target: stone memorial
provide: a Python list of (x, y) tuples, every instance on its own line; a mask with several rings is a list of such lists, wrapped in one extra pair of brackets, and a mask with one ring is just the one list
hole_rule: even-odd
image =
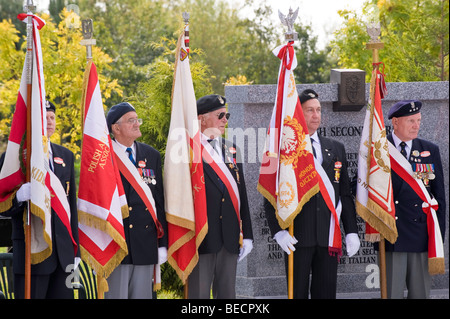
[[(254, 249), (245, 259), (238, 264), (238, 274), (236, 289), (238, 298), (287, 298), (287, 287), (285, 269), (284, 253), (271, 236), (263, 208), (263, 197), (257, 190), (257, 185), (267, 129), (273, 108), (276, 94), (276, 85), (248, 85), (244, 86), (226, 86), (225, 91), (229, 111), (232, 115), (228, 124), (227, 139), (234, 141), (243, 152), (244, 170), (254, 233)], [(439, 145), (444, 169), (446, 193), (448, 195), (449, 141), (449, 82), (410, 82), (408, 83), (386, 83), (388, 92), (382, 103), (387, 133), (391, 131), (391, 124), (387, 117), (388, 110), (397, 101), (405, 99), (418, 99), (423, 102), (422, 113), (422, 122), (419, 137), (429, 140)], [(365, 107), (354, 107), (349, 110), (337, 109), (339, 100), (339, 90), (342, 83), (336, 81), (326, 84), (305, 84), (297, 85), (298, 93), (307, 88), (312, 88), (318, 93), (322, 108), (322, 123), (318, 134), (341, 141), (346, 147), (349, 177), (353, 179), (357, 172), (359, 146), (365, 114)], [(380, 298), (378, 262), (378, 254), (374, 250), (372, 243), (364, 241), (365, 222), (358, 217), (359, 234), (361, 245), (359, 252), (350, 259), (346, 254), (344, 241), (343, 245), (344, 253), (339, 262), (337, 290), (337, 298)], [(432, 290), (439, 291), (443, 290), (448, 292), (449, 285), (448, 266), (448, 217), (444, 244), (445, 258), (445, 275), (432, 276)], [(365, 106), (369, 97), (369, 83), (362, 84), (365, 90)], [(340, 76), (345, 76), (345, 72), (335, 71)], [(447, 197), (447, 218), (449, 199)]]

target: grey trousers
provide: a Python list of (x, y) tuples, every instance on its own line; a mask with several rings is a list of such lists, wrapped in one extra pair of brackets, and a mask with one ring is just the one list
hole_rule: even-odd
[(152, 282), (154, 269), (154, 265), (142, 265), (120, 264), (111, 274), (107, 279), (109, 291), (105, 293), (105, 299), (152, 299)]
[(199, 254), (199, 260), (196, 266), (193, 270), (188, 279), (188, 299), (210, 299), (211, 289), (211, 284), (212, 286), (214, 299), (236, 299), (235, 286), (238, 254), (231, 254), (223, 247), (218, 253), (212, 254)]
[(387, 292), (387, 299), (404, 299), (404, 288), (408, 290), (407, 299), (428, 299), (430, 294), (431, 284), (431, 277), (428, 272), (428, 252), (418, 253), (396, 252), (386, 252), (386, 270)]

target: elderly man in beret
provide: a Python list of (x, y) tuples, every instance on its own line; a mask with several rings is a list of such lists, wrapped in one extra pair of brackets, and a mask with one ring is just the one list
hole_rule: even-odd
[(125, 236), (128, 249), (128, 254), (108, 278), (109, 290), (104, 297), (110, 299), (152, 299), (152, 283), (155, 266), (164, 263), (167, 259), (167, 226), (164, 209), (164, 195), (162, 178), (161, 157), (159, 152), (148, 145), (135, 141), (141, 136), (140, 127), (142, 120), (138, 118), (135, 108), (130, 103), (124, 102), (111, 107), (107, 114), (106, 120), (108, 127), (114, 138), (113, 145), (116, 158), (124, 164), (119, 169), (129, 209), (129, 216), (123, 220)]
[[(428, 248), (429, 241), (427, 216), (422, 209), (423, 200), (399, 174), (394, 168), (391, 172), (392, 177), (394, 202), (398, 235), (397, 241), (393, 244), (386, 242), (387, 298), (404, 298), (404, 288), (408, 289), (408, 298), (429, 298), (431, 280), (428, 268)], [(387, 138), (406, 159), (410, 163), (415, 174), (420, 171), (417, 176), (421, 179), (426, 189), (438, 202), (437, 217), (440, 229), (443, 240), (445, 232), (445, 224), (446, 206), (443, 170), (438, 146), (428, 141), (418, 138), (421, 121), (421, 114), (422, 102), (417, 100), (404, 100), (393, 105), (389, 111), (388, 116), (392, 123), (393, 131)]]
[(197, 100), (197, 110), (202, 132), (203, 156), (203, 163), (207, 204), (208, 231), (198, 250), (199, 254), (199, 261), (188, 278), (188, 297), (194, 299), (209, 299), (212, 285), (214, 299), (232, 299), (236, 297), (235, 288), (237, 262), (243, 259), (252, 249), (253, 236), (242, 164), (239, 151), (234, 144), (221, 138), (224, 133), (230, 115), (225, 108), (226, 97), (218, 95), (207, 95)]
[[(49, 142), (49, 166), (61, 183), (66, 192), (67, 199), (70, 207), (70, 223), (72, 238), (60, 218), (53, 209), (51, 215), (52, 253), (47, 259), (31, 266), (31, 299), (73, 299), (74, 295), (71, 287), (66, 285), (66, 280), (70, 273), (66, 272), (67, 267), (75, 263), (75, 259), (80, 257), (79, 248), (74, 256), (72, 237), (77, 245), (79, 244), (78, 235), (78, 220), (74, 162), (75, 156), (68, 148)], [(16, 299), (22, 299), (26, 296), (24, 292), (25, 278), (25, 243), (23, 219), (27, 201), (31, 199), (30, 183), (25, 183), (18, 189), (11, 208), (5, 215), (12, 217), (13, 232), (12, 236), (13, 246), (14, 293)], [(51, 137), (55, 131), (56, 125), (56, 107), (52, 102), (46, 101), (47, 138)], [(4, 162), (4, 153), (0, 159), (0, 170)]]
[[(265, 207), (268, 223), (275, 240), (286, 253), (286, 260), (291, 248), (294, 252), (294, 299), (308, 299), (309, 295), (313, 299), (336, 299), (338, 257), (330, 254), (328, 248), (328, 243), (330, 231), (330, 219), (332, 215), (320, 192), (307, 202), (294, 220), (294, 236), (292, 237), (287, 230), (282, 230), (276, 218), (273, 206), (266, 199)], [(314, 156), (324, 169), (334, 189), (336, 204), (340, 201), (342, 205), (341, 220), (346, 235), (345, 239), (348, 256), (352, 256), (359, 250), (360, 244), (356, 219), (356, 212), (354, 203), (350, 190), (350, 185), (347, 168), (347, 160), (344, 144), (318, 135), (317, 131), (321, 123), (321, 106), (318, 95), (313, 89), (307, 89), (299, 94), (299, 98), (312, 144)]]

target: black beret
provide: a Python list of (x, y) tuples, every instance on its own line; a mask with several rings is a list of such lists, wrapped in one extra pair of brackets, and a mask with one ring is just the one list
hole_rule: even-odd
[(420, 110), (422, 106), (422, 102), (418, 100), (404, 100), (396, 103), (391, 107), (388, 113), (388, 119), (392, 119), (394, 117), (400, 117), (412, 115), (420, 112)]
[(54, 104), (48, 100), (46, 100), (46, 111), (53, 111), (54, 113), (56, 112), (56, 108)]
[(318, 99), (319, 95), (313, 90), (311, 89), (307, 89), (303, 91), (302, 91), (299, 96), (299, 99), (302, 104), (307, 101), (311, 99)]
[(204, 114), (221, 108), (225, 107), (226, 99), (226, 98), (220, 95), (212, 94), (214, 95), (210, 95), (204, 96), (197, 100), (197, 109), (198, 115)]
[(123, 115), (129, 112), (134, 111), (135, 113), (135, 109), (130, 103), (126, 102), (123, 102), (118, 104), (111, 107), (108, 112), (107, 115), (106, 119), (108, 128), (111, 133), (111, 128), (112, 124), (116, 123)]

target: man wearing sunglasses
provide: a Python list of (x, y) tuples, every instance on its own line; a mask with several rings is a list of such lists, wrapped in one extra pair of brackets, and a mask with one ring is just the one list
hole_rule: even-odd
[(239, 151), (233, 143), (222, 138), (230, 115), (225, 108), (226, 97), (218, 95), (207, 95), (197, 100), (197, 111), (202, 133), (203, 156), (203, 164), (207, 204), (208, 232), (198, 249), (199, 255), (199, 260), (189, 277), (189, 288), (188, 297), (194, 299), (209, 299), (212, 285), (214, 299), (232, 299), (236, 298), (235, 287), (237, 262), (241, 260), (252, 250), (253, 236), (242, 164)]
[(142, 120), (138, 118), (136, 111), (130, 103), (124, 102), (111, 107), (106, 118), (109, 130), (114, 136), (113, 145), (116, 161), (123, 163), (119, 168), (129, 210), (129, 216), (123, 220), (124, 229), (128, 250), (128, 254), (108, 278), (109, 290), (104, 296), (108, 299), (152, 299), (152, 283), (154, 268), (167, 261), (167, 225), (164, 210), (164, 195), (160, 152), (146, 144), (135, 141), (141, 136), (140, 127)]

